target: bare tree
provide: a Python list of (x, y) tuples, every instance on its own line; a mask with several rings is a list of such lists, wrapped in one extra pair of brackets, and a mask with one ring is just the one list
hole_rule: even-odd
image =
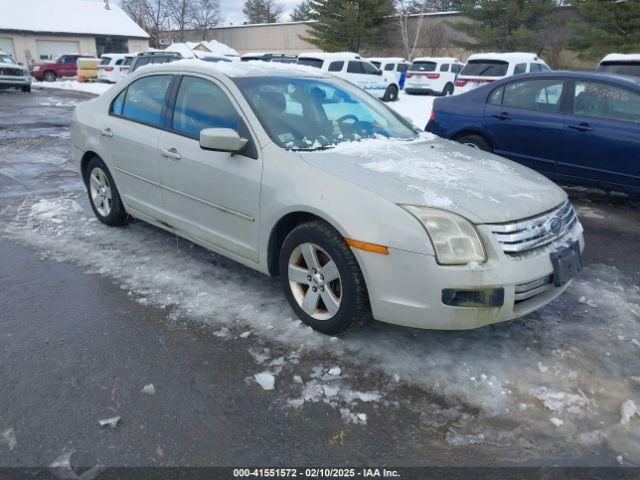
[(202, 40), (206, 40), (206, 31), (216, 26), (220, 21), (220, 0), (194, 0), (192, 17), (193, 25), (202, 32)]
[(151, 35), (154, 48), (159, 48), (159, 39), (161, 32), (165, 31), (168, 27), (169, 13), (167, 6), (167, 0), (144, 0), (146, 19), (146, 31)]
[[(413, 59), (422, 30), (424, 23), (424, 16), (418, 14), (426, 12), (427, 6), (427, 1), (407, 0), (396, 0), (396, 13), (397, 17), (401, 43), (404, 51), (405, 57), (409, 60)], [(416, 23), (414, 32), (411, 28), (411, 23)], [(415, 18), (415, 22), (411, 22), (411, 18)]]
[(193, 18), (193, 8), (194, 0), (167, 0), (167, 6), (172, 26), (178, 30), (179, 34), (180, 42), (185, 42), (185, 29), (192, 24)]

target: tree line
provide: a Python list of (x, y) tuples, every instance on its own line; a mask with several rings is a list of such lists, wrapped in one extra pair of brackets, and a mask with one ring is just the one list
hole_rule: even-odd
[[(325, 51), (359, 51), (364, 48), (370, 49), (387, 46), (398, 38), (408, 59), (412, 59), (420, 41), (430, 36), (443, 36), (424, 25), (423, 13), (456, 11), (461, 13), (466, 19), (446, 22), (447, 27), (461, 34), (449, 42), (454, 46), (473, 51), (527, 51), (542, 54), (553, 67), (561, 52), (568, 49), (577, 52), (579, 58), (591, 60), (609, 52), (640, 52), (640, 0), (571, 0), (570, 6), (561, 0), (301, 0), (290, 15), (290, 21), (310, 21), (307, 34), (302, 38)], [(156, 39), (160, 31), (170, 29), (177, 30), (184, 42), (184, 30), (191, 27), (204, 32), (220, 23), (220, 0), (122, 0), (126, 11)], [(282, 20), (284, 9), (276, 0), (245, 0), (242, 8), (248, 24), (272, 23)], [(576, 14), (568, 17), (564, 14), (569, 6), (574, 7)]]

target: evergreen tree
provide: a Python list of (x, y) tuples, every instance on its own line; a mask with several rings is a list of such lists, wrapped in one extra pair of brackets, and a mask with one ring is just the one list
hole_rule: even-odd
[(454, 6), (464, 14), (470, 21), (453, 22), (449, 25), (470, 37), (472, 41), (455, 41), (458, 46), (471, 50), (516, 51), (530, 51), (536, 53), (541, 53), (544, 47), (544, 36), (539, 34), (547, 28), (547, 24), (559, 7), (555, 0), (458, 0)]
[(245, 0), (243, 10), (249, 24), (253, 24), (274, 23), (278, 21), (278, 17), (283, 13), (283, 8), (273, 0)]
[(291, 21), (297, 22), (300, 21), (307, 21), (311, 19), (312, 11), (311, 4), (311, 0), (304, 0), (300, 3), (299, 3), (291, 14)]
[(388, 17), (394, 13), (393, 0), (310, 0), (311, 18), (314, 22), (309, 25), (310, 34), (303, 39), (326, 51), (346, 51), (358, 52), (364, 45), (383, 45), (389, 42), (388, 34), (392, 24)]
[(570, 26), (573, 34), (569, 44), (570, 48), (579, 52), (578, 56), (584, 59), (597, 59), (610, 52), (628, 53), (640, 51), (640, 0), (580, 0), (576, 5), (582, 21), (578, 22), (572, 22)]

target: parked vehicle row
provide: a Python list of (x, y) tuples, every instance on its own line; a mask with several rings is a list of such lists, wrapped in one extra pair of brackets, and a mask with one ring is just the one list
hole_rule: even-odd
[(74, 160), (86, 185), (90, 204), (97, 218), (106, 225), (122, 226), (131, 215), (184, 237), (268, 275), (281, 276), (284, 293), (296, 314), (311, 327), (330, 335), (357, 327), (372, 319), (418, 328), (467, 329), (519, 317), (544, 305), (561, 293), (582, 265), (583, 231), (564, 190), (527, 168), (494, 155), (423, 134), (401, 116), (359, 88), (325, 71), (325, 62), (360, 60), (316, 56), (318, 72), (292, 67), (287, 76), (267, 62), (256, 77), (256, 66), (177, 62), (151, 66), (128, 75), (116, 88), (77, 106), (72, 122), (71, 139)]
[(414, 59), (407, 73), (407, 79), (405, 85), (405, 92), (409, 94), (424, 93), (444, 95), (451, 95), (454, 91), (454, 87), (457, 77), (464, 65), (455, 58), (447, 57), (422, 57)]
[(426, 130), (440, 136), (504, 156), (532, 168), (557, 181), (626, 192), (636, 195), (640, 195), (640, 78), (612, 75), (599, 72), (540, 72), (496, 81), (463, 95), (436, 100)]

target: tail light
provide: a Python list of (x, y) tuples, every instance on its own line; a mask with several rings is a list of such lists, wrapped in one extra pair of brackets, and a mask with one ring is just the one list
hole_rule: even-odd
[(429, 121), (435, 121), (436, 117), (436, 113), (434, 108), (432, 108), (432, 109)]
[(464, 87), (466, 85), (467, 81), (468, 80), (462, 80), (460, 79), (455, 82), (455, 86), (460, 87)]
[(407, 79), (411, 78), (415, 75), (412, 73), (407, 73), (406, 76)]
[(428, 74), (426, 75), (428, 79), (438, 79), (440, 76), (441, 75), (437, 73), (435, 74)]
[(105, 67), (104, 70), (108, 72), (110, 72), (114, 70), (114, 67)]

